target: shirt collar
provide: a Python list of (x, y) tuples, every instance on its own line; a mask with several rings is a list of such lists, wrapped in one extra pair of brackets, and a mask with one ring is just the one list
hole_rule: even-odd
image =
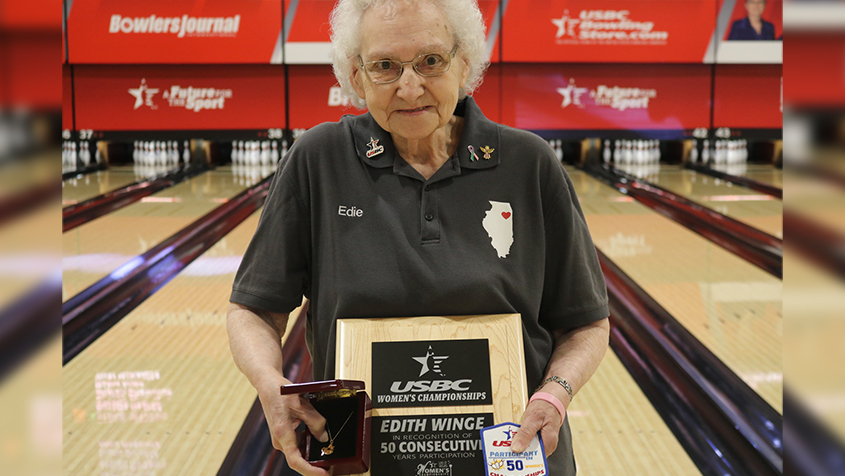
[[(485, 117), (473, 98), (469, 96), (456, 105), (455, 115), (464, 117), (464, 124), (461, 138), (456, 153), (460, 168), (481, 169), (493, 167), (499, 164), (499, 132), (497, 124)], [(372, 167), (379, 168), (393, 167), (404, 161), (397, 153), (390, 134), (385, 131), (376, 123), (371, 114), (368, 112), (353, 119), (353, 134), (356, 151), (361, 161)], [(470, 152), (470, 145), (475, 155)]]

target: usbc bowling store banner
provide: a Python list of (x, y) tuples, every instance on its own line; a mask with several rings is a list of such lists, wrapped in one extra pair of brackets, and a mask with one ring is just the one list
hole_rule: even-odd
[(606, 0), (602, 1), (584, 0), (527, 0), (509, 2), (503, 24), (503, 61), (563, 62), (703, 62), (713, 33), (716, 3), (712, 0)]

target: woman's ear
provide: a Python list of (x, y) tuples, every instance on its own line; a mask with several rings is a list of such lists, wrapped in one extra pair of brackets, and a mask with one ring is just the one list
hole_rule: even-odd
[(467, 85), (468, 78), (470, 73), (470, 64), (468, 59), (464, 57), (460, 57), (464, 64), (462, 74), (460, 79), (460, 83), (463, 89), (466, 89)]
[(350, 82), (353, 89), (360, 98), (365, 98), (365, 91), (361, 81), (363, 79), (363, 75), (359, 67), (353, 67), (352, 71), (350, 74)]

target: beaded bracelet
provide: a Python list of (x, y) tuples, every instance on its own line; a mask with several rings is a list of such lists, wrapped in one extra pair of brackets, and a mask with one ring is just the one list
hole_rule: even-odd
[(535, 392), (541, 388), (547, 383), (551, 382), (555, 382), (561, 385), (565, 389), (568, 394), (570, 398), (570, 404), (574, 399), (574, 397), (572, 389), (570, 385), (566, 380), (561, 378), (557, 376), (551, 376), (543, 381), (537, 388)]

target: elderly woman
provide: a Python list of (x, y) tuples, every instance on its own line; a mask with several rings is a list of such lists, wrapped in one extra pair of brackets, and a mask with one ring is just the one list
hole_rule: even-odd
[(544, 440), (551, 473), (557, 476), (576, 474), (566, 408), (598, 367), (608, 343), (608, 313), (605, 286), (588, 230), (569, 178), (546, 143), (530, 133), (499, 125), (485, 118), (470, 94), (480, 83), (486, 67), (484, 25), (475, 0), (339, 0), (331, 18), (335, 73), (346, 94), (368, 113), (317, 126), (297, 140), (276, 174), (257, 229), (235, 280), (227, 321), (234, 361), (257, 390), (276, 447), (285, 453), (289, 466), (304, 475), (327, 475), (326, 471), (311, 466), (297, 453), (294, 430), (303, 421), (320, 441), (326, 441), (325, 421), (304, 399), (279, 395), (279, 386), (289, 382), (282, 373), (280, 341), (290, 312), (308, 296), (307, 338), (316, 380), (334, 378), (336, 320), (340, 318), (521, 313), (528, 382), (541, 395), (528, 404), (513, 450), (522, 451), (539, 430)]

